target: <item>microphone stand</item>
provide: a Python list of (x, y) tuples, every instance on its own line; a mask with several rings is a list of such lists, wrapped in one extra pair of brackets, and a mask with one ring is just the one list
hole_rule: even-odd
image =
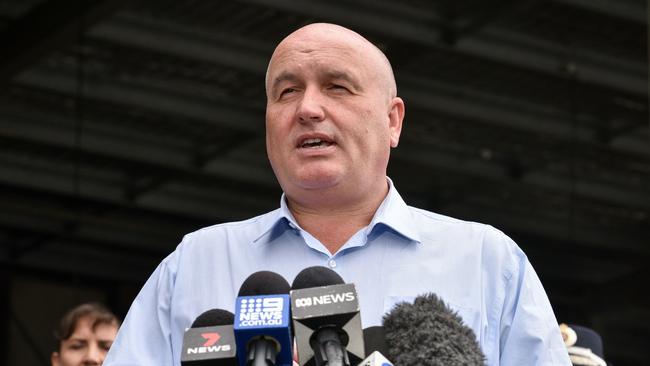
[(347, 352), (344, 345), (342, 344), (341, 335), (334, 327), (323, 327), (316, 331), (312, 340), (310, 343), (314, 351), (314, 360), (316, 366), (351, 366)]
[(277, 349), (276, 344), (273, 340), (266, 338), (262, 337), (251, 342), (249, 347), (247, 361), (246, 366), (276, 366), (276, 361)]

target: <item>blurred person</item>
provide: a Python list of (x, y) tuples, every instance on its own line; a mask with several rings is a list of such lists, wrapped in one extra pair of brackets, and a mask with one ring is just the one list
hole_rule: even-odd
[(55, 334), (58, 349), (51, 354), (51, 366), (101, 366), (116, 336), (120, 323), (117, 317), (104, 306), (98, 303), (84, 303), (68, 311), (63, 317)]
[(573, 366), (611, 366), (611, 363), (606, 362), (604, 357), (603, 344), (602, 340), (599, 334), (593, 330), (584, 326), (569, 324), (569, 325), (562, 323), (560, 326), (560, 331)]

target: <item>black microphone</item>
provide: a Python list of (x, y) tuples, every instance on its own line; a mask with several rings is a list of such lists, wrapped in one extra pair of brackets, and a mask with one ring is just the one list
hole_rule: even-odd
[(368, 355), (376, 351), (381, 353), (385, 355), (388, 351), (388, 345), (386, 341), (386, 334), (384, 326), (371, 326), (363, 329), (363, 334), (365, 354)]
[(292, 312), (298, 357), (300, 366), (347, 366), (356, 365), (364, 358), (364, 348), (358, 300), (356, 290), (353, 284), (345, 284), (342, 278), (335, 272), (325, 267), (308, 267), (299, 273), (292, 284), (291, 298)]
[(260, 271), (254, 273), (247, 278), (241, 286), (237, 297), (234, 330), (240, 365), (253, 366), (292, 366), (293, 360), (290, 309), (289, 284), (283, 277), (276, 273), (268, 271)]
[(388, 347), (385, 336), (385, 328), (382, 326), (374, 326), (363, 329), (363, 336), (365, 348), (366, 359), (360, 362), (357, 366), (394, 366), (384, 355), (388, 353), (387, 352)]
[(404, 302), (398, 304), (388, 313), (384, 315), (383, 324), (385, 329), (388, 348), (388, 355), (395, 365), (404, 366), (485, 366), (485, 359), (474, 333), (470, 328), (463, 324), (462, 318), (433, 293), (417, 296), (413, 304)]
[(234, 316), (231, 312), (221, 309), (213, 309), (205, 312), (198, 316), (184, 335), (181, 359), (181, 366), (237, 366), (235, 340), (233, 330), (233, 322)]

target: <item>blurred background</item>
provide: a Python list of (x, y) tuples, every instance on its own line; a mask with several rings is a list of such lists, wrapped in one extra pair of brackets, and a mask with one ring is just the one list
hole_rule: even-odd
[(298, 26), (317, 21), (335, 22), (358, 31), (385, 51), (392, 63), (407, 110), (401, 146), (393, 152), (389, 173), (408, 204), (464, 219), (492, 224), (510, 235), (528, 254), (548, 293), (559, 321), (587, 325), (602, 334), (606, 358), (617, 366), (650, 364), (650, 291), (650, 124), (648, 116), (648, 8), (645, 0), (302, 0), (172, 0), (110, 1), (0, 0), (0, 365), (46, 366), (54, 346), (52, 331), (65, 310), (82, 301), (100, 300), (123, 317), (142, 284), (160, 261), (175, 248), (185, 233), (208, 225), (250, 217), (278, 207), (281, 192), (266, 159), (264, 138), (264, 73), (274, 45)]

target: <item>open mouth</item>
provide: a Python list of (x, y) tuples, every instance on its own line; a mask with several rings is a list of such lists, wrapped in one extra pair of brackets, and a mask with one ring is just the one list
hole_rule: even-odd
[(330, 146), (334, 144), (334, 142), (332, 141), (320, 138), (308, 138), (301, 141), (298, 146), (300, 148), (316, 149)]

